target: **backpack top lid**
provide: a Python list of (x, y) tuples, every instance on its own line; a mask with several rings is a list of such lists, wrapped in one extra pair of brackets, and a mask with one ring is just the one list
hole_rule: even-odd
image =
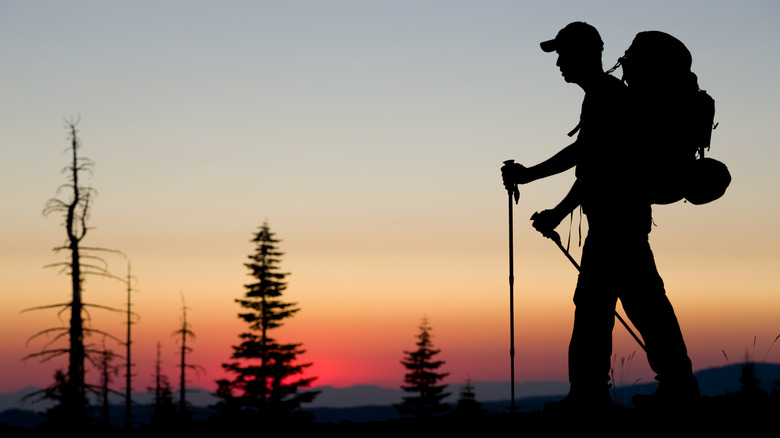
[(625, 80), (629, 86), (650, 88), (667, 87), (676, 85), (689, 84), (691, 80), (695, 81), (695, 75), (691, 72), (692, 60), (691, 53), (681, 41), (666, 33), (658, 31), (645, 31), (637, 34), (632, 43), (621, 59), (621, 64)]

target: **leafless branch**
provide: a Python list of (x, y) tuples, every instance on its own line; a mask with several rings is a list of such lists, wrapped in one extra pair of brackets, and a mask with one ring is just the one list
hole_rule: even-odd
[(39, 310), (43, 310), (52, 308), (56, 308), (65, 306), (69, 306), (69, 303), (63, 303), (59, 304), (56, 304), (40, 306), (29, 308), (24, 309), (20, 311), (20, 313), (24, 313), (30, 311)]

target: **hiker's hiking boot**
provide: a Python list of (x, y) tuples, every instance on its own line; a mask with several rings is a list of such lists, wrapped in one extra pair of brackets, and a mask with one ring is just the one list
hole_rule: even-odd
[(609, 394), (608, 390), (590, 392), (570, 391), (568, 395), (562, 399), (557, 401), (545, 403), (543, 409), (544, 413), (557, 415), (576, 416), (590, 416), (602, 414), (609, 412), (613, 407), (613, 402)]
[(651, 410), (682, 410), (694, 408), (700, 399), (700, 393), (698, 384), (695, 378), (692, 377), (683, 381), (673, 382), (661, 382), (654, 393), (650, 394), (637, 394), (632, 397), (632, 404), (637, 408)]

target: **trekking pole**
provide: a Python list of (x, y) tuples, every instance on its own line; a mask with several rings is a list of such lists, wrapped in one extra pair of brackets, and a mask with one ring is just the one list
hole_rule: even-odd
[[(510, 297), (510, 363), (511, 397), (510, 412), (514, 414), (515, 408), (514, 359), (515, 355), (514, 344), (514, 306), (513, 293), (514, 279), (513, 256), (513, 212), (512, 199), (517, 203), (519, 199), (519, 191), (515, 183), (510, 190), (508, 188), (508, 204), (509, 226), (509, 275)], [(503, 163), (509, 165), (514, 163), (514, 160), (508, 160)]]
[[(554, 241), (559, 248), (566, 256), (569, 260), (575, 267), (580, 272), (580, 266), (573, 258), (570, 254), (563, 246), (561, 242), (560, 237), (556, 231), (552, 230), (547, 237)], [(615, 315), (618, 319), (640, 346), (646, 353), (646, 347), (642, 341), (635, 333), (615, 309)], [(535, 213), (532, 217), (533, 220), (536, 215)]]

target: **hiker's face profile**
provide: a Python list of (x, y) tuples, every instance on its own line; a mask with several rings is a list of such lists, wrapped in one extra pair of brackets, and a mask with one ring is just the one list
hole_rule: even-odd
[(556, 63), (565, 81), (571, 83), (577, 83), (581, 77), (585, 65), (584, 60), (581, 54), (575, 51), (567, 50), (557, 50), (558, 57)]

